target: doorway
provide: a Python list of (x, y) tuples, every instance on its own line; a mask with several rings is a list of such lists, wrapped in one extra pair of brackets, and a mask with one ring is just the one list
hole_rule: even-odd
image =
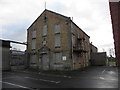
[(43, 70), (49, 70), (49, 58), (47, 54), (43, 54), (41, 59), (42, 67)]

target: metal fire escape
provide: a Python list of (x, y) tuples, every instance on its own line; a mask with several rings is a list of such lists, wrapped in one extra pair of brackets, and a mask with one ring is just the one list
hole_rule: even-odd
[(83, 37), (81, 37), (78, 35), (75, 47), (73, 47), (73, 51), (77, 53), (87, 53), (87, 50), (85, 50), (85, 38)]

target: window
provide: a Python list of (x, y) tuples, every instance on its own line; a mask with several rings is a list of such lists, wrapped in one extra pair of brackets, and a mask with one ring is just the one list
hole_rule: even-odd
[(61, 61), (62, 57), (62, 53), (57, 53), (59, 52), (55, 53), (55, 57), (56, 63), (62, 62)]
[(36, 49), (36, 39), (32, 39), (32, 49)]
[(60, 30), (60, 24), (55, 24), (54, 28), (54, 32), (55, 34), (60, 33), (61, 28)]
[(48, 29), (46, 24), (45, 26), (44, 24), (43, 31), (43, 36), (47, 36), (47, 30), (48, 32), (47, 28)]
[(74, 34), (75, 34), (75, 32), (72, 22), (71, 24), (71, 33)]
[(36, 30), (32, 31), (32, 38), (36, 38), (36, 31), (34, 31)]
[(74, 30), (75, 29), (71, 28), (71, 33), (74, 34)]
[(61, 45), (61, 41), (60, 34), (56, 35), (55, 36), (55, 47), (60, 47)]
[(72, 44), (74, 48), (75, 46), (75, 37), (76, 36), (72, 35)]

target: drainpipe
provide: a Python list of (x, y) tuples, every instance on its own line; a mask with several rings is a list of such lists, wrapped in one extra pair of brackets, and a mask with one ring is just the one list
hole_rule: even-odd
[(73, 43), (72, 38), (72, 26), (71, 28), (72, 24), (72, 21), (69, 17), (70, 21), (70, 30), (71, 42), (71, 53), (72, 65), (72, 67), (73, 65), (72, 70), (74, 70), (74, 66), (73, 53), (73, 46), (72, 41)]

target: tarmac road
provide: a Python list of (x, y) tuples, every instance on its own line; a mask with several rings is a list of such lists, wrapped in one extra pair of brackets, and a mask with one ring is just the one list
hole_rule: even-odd
[(116, 67), (109, 67), (103, 66), (100, 66), (96, 67), (92, 67), (86, 68), (86, 69), (82, 71), (80, 70), (68, 72), (57, 73), (49, 72), (44, 73), (42, 72), (34, 72), (26, 70), (20, 71), (3, 72), (2, 75), (2, 81), (0, 81), (1, 84), (2, 82), (2, 88), (24, 88), (34, 90), (34, 89), (45, 88), (118, 88), (118, 68)]

